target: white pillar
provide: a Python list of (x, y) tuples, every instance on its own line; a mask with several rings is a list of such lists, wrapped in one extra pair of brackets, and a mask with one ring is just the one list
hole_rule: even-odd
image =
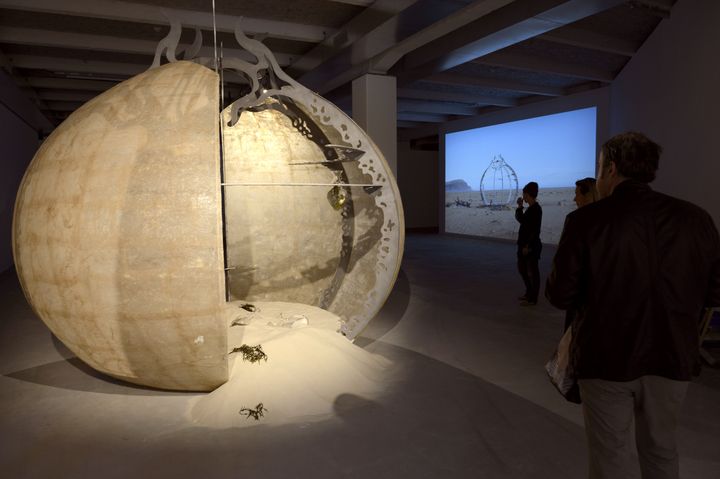
[(367, 74), (354, 80), (352, 84), (352, 110), (353, 120), (366, 131), (369, 136), (381, 150), (393, 174), (397, 179), (397, 134), (396, 77), (372, 74)]

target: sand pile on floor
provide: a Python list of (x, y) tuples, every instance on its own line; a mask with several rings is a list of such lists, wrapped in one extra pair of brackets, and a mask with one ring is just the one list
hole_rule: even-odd
[[(319, 420), (333, 414), (335, 401), (340, 395), (349, 394), (371, 400), (383, 391), (389, 362), (354, 345), (339, 333), (339, 317), (317, 307), (294, 303), (266, 302), (252, 303), (257, 311), (251, 312), (241, 309), (242, 302), (232, 302), (228, 311), (228, 325), (234, 321), (248, 324), (229, 327), (228, 350), (244, 345), (253, 346), (260, 345), (268, 358), (254, 363), (244, 360), (241, 352), (230, 354), (230, 377), (228, 382), (212, 392), (194, 401), (189, 412), (191, 420), (201, 426), (221, 428)], [(267, 409), (259, 421), (239, 413), (242, 408), (254, 409), (260, 402)]]

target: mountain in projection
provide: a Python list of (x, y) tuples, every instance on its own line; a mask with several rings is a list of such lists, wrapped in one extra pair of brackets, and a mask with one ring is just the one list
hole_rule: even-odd
[(446, 182), (445, 187), (446, 192), (465, 192), (472, 191), (472, 189), (465, 180), (460, 179), (457, 179)]

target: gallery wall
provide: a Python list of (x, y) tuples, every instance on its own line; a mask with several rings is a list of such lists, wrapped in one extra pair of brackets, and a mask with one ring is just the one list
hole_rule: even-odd
[(610, 130), (612, 134), (630, 130), (642, 131), (664, 147), (657, 178), (653, 185), (655, 189), (696, 203), (708, 210), (714, 218), (716, 225), (720, 225), (720, 203), (717, 199), (720, 186), (720, 161), (718, 161), (720, 113), (720, 64), (717, 60), (717, 48), (720, 43), (720, 3), (716, 0), (679, 0), (672, 9), (671, 17), (662, 22), (616, 79), (611, 87)]
[(5, 72), (0, 71), (0, 138), (2, 146), (2, 174), (0, 174), (0, 272), (7, 270), (13, 266), (11, 234), (13, 208), (18, 187), (26, 168), (33, 156), (39, 145), (39, 131), (50, 131), (51, 125), (17, 87), (11, 78)]

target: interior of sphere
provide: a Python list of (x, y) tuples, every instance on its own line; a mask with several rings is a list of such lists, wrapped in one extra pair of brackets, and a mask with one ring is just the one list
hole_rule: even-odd
[[(402, 247), (401, 214), (394, 181), (388, 174), (380, 153), (364, 133), (345, 116), (340, 127), (317, 119), (307, 101), (321, 101), (325, 111), (336, 107), (313, 95), (303, 103), (297, 98), (283, 99), (284, 106), (279, 106), (277, 99), (267, 99), (263, 105), (242, 113), (236, 125), (224, 125), (224, 226), (227, 269), (226, 279), (228, 300), (269, 301), (289, 301), (322, 307), (339, 315), (345, 325), (354, 320), (354, 325), (342, 331), (349, 336), (355, 336), (377, 311), (388, 295), (399, 266), (399, 256), (387, 257), (391, 247), (397, 256)], [(362, 135), (361, 148), (353, 147), (346, 132), (350, 123)], [(227, 109), (223, 116), (229, 121), (230, 114)], [(388, 224), (397, 225), (391, 232)]]

